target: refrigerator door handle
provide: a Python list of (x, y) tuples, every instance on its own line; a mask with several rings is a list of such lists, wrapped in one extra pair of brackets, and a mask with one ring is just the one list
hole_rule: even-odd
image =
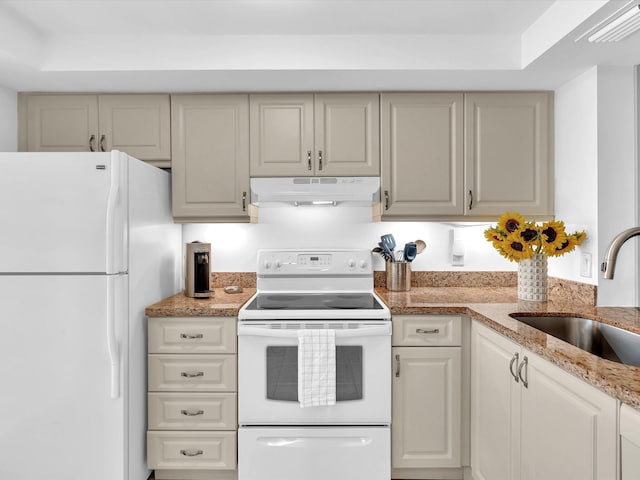
[(123, 200), (122, 179), (124, 165), (120, 156), (120, 152), (115, 150), (111, 152), (110, 166), (111, 166), (109, 191), (107, 200), (106, 219), (106, 274), (121, 273), (127, 269), (123, 264), (123, 251), (122, 226), (117, 223), (123, 221), (121, 212)]
[(107, 277), (107, 333), (106, 337), (110, 364), (110, 399), (118, 399), (120, 395), (120, 354), (116, 334), (116, 323), (117, 319), (116, 304), (116, 299), (117, 281), (119, 276), (111, 275)]

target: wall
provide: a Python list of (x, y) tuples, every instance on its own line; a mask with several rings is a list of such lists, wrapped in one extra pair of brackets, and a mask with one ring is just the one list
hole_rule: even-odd
[[(370, 249), (376, 246), (382, 234), (392, 233), (399, 245), (422, 238), (427, 244), (425, 252), (418, 256), (412, 266), (415, 271), (432, 270), (476, 271), (481, 270), (514, 270), (517, 266), (502, 258), (484, 238), (483, 233), (489, 224), (461, 223), (457, 224), (417, 222), (395, 222), (365, 223), (360, 220), (354, 221), (350, 212), (340, 212), (330, 207), (289, 207), (280, 213), (281, 221), (277, 223), (241, 224), (188, 224), (183, 227), (183, 240), (187, 242), (198, 240), (212, 243), (212, 271), (255, 271), (257, 250), (261, 248), (357, 248)], [(452, 228), (459, 228), (465, 243), (465, 263), (463, 267), (452, 267), (451, 262), (451, 232)], [(375, 255), (375, 270), (384, 270), (384, 263), (379, 255)]]
[(0, 86), (0, 151), (17, 151), (17, 92), (6, 87)]
[[(637, 225), (638, 211), (636, 192), (638, 174), (635, 148), (636, 140), (636, 126), (635, 69), (631, 67), (597, 67), (598, 83), (598, 212), (599, 260), (603, 259), (606, 248), (615, 235), (627, 228)], [(630, 240), (621, 248), (613, 280), (600, 280), (598, 284), (598, 305), (635, 306), (637, 301), (637, 247), (638, 237)]]
[[(551, 259), (549, 263), (549, 273), (553, 276), (597, 285), (599, 267), (598, 256), (598, 156), (597, 152), (598, 120), (597, 98), (598, 92), (598, 82), (597, 69), (593, 68), (557, 89), (555, 93), (555, 202), (556, 218), (565, 221), (567, 228), (573, 231), (580, 229), (587, 231), (587, 240), (573, 253)], [(592, 266), (589, 277), (580, 276), (580, 262), (582, 253), (590, 254)]]

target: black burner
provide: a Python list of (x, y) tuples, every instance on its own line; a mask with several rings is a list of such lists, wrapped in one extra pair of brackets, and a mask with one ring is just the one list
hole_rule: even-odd
[(362, 309), (379, 310), (383, 308), (373, 295), (366, 293), (345, 294), (335, 293), (326, 294), (322, 293), (314, 294), (271, 294), (258, 294), (254, 300), (245, 308), (248, 310), (274, 310), (278, 309), (291, 310), (317, 310), (340, 309)]

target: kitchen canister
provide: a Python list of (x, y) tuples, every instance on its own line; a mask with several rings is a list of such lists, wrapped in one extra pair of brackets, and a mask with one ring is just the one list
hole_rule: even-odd
[(411, 262), (394, 262), (388, 261), (386, 264), (386, 288), (391, 291), (409, 291), (411, 286)]

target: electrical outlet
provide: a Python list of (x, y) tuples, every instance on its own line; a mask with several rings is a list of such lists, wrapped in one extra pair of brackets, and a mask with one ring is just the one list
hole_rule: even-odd
[(591, 268), (592, 270), (592, 263), (591, 253), (581, 253), (580, 262), (580, 276), (590, 278), (592, 275)]

